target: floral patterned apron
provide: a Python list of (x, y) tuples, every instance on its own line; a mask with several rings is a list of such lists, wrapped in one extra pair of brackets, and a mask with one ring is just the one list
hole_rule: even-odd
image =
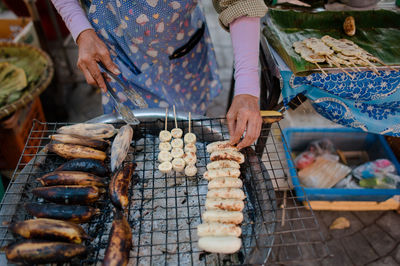
[[(174, 1), (162, 0), (94, 0), (86, 2), (88, 9), (88, 18), (97, 33), (110, 50), (112, 59), (118, 66), (122, 73), (120, 77), (128, 88), (134, 88), (146, 102), (149, 108), (164, 107), (175, 105), (180, 110), (204, 114), (208, 103), (219, 94), (222, 88), (217, 71), (217, 66), (214, 52), (208, 30), (205, 24), (205, 19), (195, 0), (178, 0)], [(111, 79), (111, 85), (123, 103), (133, 109), (138, 107), (127, 98), (120, 85)], [(103, 93), (102, 98), (104, 113), (109, 113), (115, 111), (115, 104), (108, 93)], [(187, 45), (194, 41), (193, 48)]]

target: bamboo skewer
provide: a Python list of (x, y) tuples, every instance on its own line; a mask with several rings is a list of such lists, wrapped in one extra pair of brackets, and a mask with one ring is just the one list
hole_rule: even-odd
[(328, 61), (329, 60), (340, 69), (351, 78), (353, 79), (354, 77), (343, 68), (341, 67), (339, 63), (338, 63), (332, 58), (328, 56), (327, 57)]
[(287, 190), (284, 190), (283, 201), (283, 203), (281, 207), (282, 209), (282, 215), (281, 226), (283, 227), (285, 226), (285, 222), (286, 210), (285, 212), (287, 197)]
[(328, 76), (328, 74), (320, 67), (318, 63), (314, 62), (314, 63), (325, 76)]
[(371, 67), (366, 66), (370, 69), (375, 73), (378, 75), (380, 75), (380, 74), (376, 68), (376, 66), (369, 61), (362, 57), (358, 55), (355, 56), (360, 59), (360, 60), (364, 62)]
[(191, 133), (191, 112), (189, 112), (189, 133)]
[(166, 108), (165, 117), (165, 131), (167, 131), (167, 127), (168, 113), (168, 108)]
[(392, 70), (397, 72), (400, 71), (399, 69), (396, 69), (384, 63), (383, 61), (376, 57), (373, 56), (369, 57), (373, 59), (371, 60), (374, 60), (380, 64)]
[(358, 72), (361, 72), (361, 70), (354, 62), (350, 61), (353, 66), (355, 67)]
[(174, 116), (175, 124), (175, 128), (178, 128), (177, 121), (176, 113), (175, 106), (174, 104), (173, 107)]

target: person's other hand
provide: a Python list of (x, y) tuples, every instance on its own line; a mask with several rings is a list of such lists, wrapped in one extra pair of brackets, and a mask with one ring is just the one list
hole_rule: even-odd
[(103, 77), (97, 64), (97, 62), (102, 62), (103, 64), (108, 70), (117, 75), (121, 73), (120, 72), (117, 66), (111, 59), (110, 54), (106, 46), (103, 41), (99, 38), (93, 29), (89, 29), (82, 32), (78, 37), (76, 42), (79, 48), (79, 53), (77, 65), (84, 75), (88, 84), (99, 87), (105, 91), (106, 87)]
[[(250, 145), (256, 141), (260, 134), (262, 123), (262, 119), (260, 113), (258, 101), (258, 97), (246, 94), (241, 94), (235, 96), (227, 114), (228, 127), (230, 135), (230, 141), (232, 145), (236, 144), (239, 150)], [(237, 144), (242, 136), (246, 129), (246, 133), (244, 138), (239, 144)]]

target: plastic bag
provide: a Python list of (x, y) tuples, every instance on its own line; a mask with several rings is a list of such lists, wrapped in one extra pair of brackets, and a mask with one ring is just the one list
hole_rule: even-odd
[(352, 171), (353, 176), (356, 178), (361, 180), (364, 179), (372, 178), (377, 177), (378, 172), (379, 173), (389, 173), (396, 174), (396, 169), (394, 165), (389, 160), (385, 159), (379, 159), (374, 161), (368, 162), (357, 167)]
[(332, 142), (328, 139), (324, 139), (320, 140), (314, 141), (310, 143), (305, 151), (301, 153), (295, 158), (294, 162), (297, 169), (303, 169), (311, 165), (316, 159), (316, 157), (323, 157), (329, 160), (335, 161), (339, 161), (339, 157), (340, 156), (336, 155), (335, 148)]
[(372, 161), (359, 166), (352, 171), (354, 177), (360, 180), (359, 183), (360, 186), (366, 188), (371, 188), (394, 189), (400, 187), (400, 176), (396, 175), (396, 169), (394, 165), (389, 160), (385, 159), (377, 159), (379, 160)]

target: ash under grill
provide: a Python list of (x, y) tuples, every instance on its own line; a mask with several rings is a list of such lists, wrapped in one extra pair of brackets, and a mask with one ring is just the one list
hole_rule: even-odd
[[(201, 178), (209, 161), (205, 146), (210, 142), (229, 138), (224, 119), (203, 119), (194, 121), (192, 128), (197, 137), (198, 174), (193, 177), (187, 177), (180, 173), (162, 174), (158, 172), (158, 131), (163, 128), (163, 121), (147, 121), (134, 128), (134, 138), (127, 159), (137, 163), (130, 190), (130, 204), (126, 214), (132, 229), (133, 239), (133, 248), (130, 253), (130, 265), (177, 265), (276, 264), (288, 264), (319, 260), (329, 255), (314, 214), (298, 203), (292, 191), (282, 192), (277, 190), (285, 190), (291, 185), (288, 179), (288, 168), (282, 143), (283, 137), (278, 124), (264, 125), (258, 146), (253, 146), (245, 149), (246, 162), (241, 166), (242, 177), (246, 196), (242, 229), (243, 246), (238, 254), (228, 255), (209, 254), (198, 249), (196, 228), (201, 222), (201, 215), (205, 210), (204, 204), (207, 192), (207, 181)], [(0, 223), (33, 218), (24, 210), (23, 203), (43, 201), (32, 195), (31, 189), (40, 185), (34, 179), (53, 170), (65, 161), (56, 155), (40, 151), (28, 165), (20, 162), (14, 174), (0, 207)], [(112, 205), (107, 196), (95, 205), (103, 212), (83, 227), (94, 240), (85, 243), (90, 249), (90, 253), (85, 259), (71, 261), (72, 265), (96, 265), (101, 263), (107, 246), (113, 215)], [(42, 130), (44, 123), (35, 121), (24, 151), (33, 149), (42, 150), (48, 142), (48, 136), (55, 133), (56, 129), (66, 124), (58, 123), (46, 123), (46, 130)], [(15, 240), (5, 225), (0, 225), (0, 247)], [(180, 128), (187, 132), (187, 121), (183, 120), (178, 122)], [(29, 146), (30, 141), (40, 139), (40, 146)], [(0, 253), (0, 265), (6, 265), (5, 255)], [(33, 155), (24, 153), (21, 158)], [(123, 124), (114, 124), (118, 128)], [(284, 211), (280, 206), (285, 205)]]

